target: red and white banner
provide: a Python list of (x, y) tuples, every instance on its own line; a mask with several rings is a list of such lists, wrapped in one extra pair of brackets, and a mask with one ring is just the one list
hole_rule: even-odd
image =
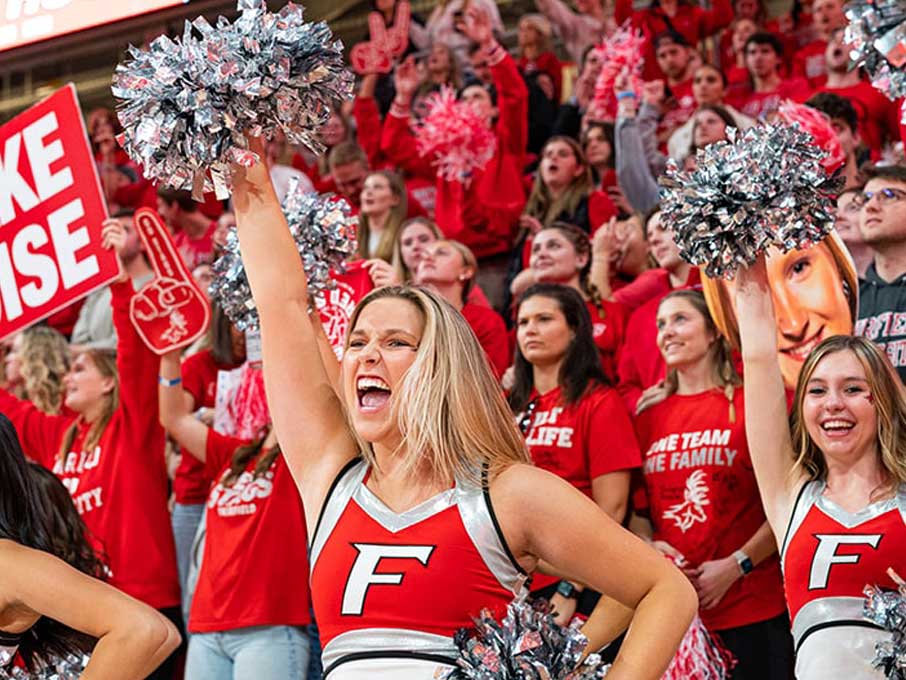
[(46, 317), (119, 277), (119, 266), (114, 251), (102, 248), (101, 231), (107, 212), (74, 87), (72, 83), (0, 127), (0, 338), (4, 338)]
[(59, 36), (184, 3), (189, 0), (116, 0), (108, 3), (97, 0), (0, 0), (0, 51), (12, 49), (27, 44)]
[(159, 355), (190, 345), (204, 334), (210, 322), (210, 308), (208, 302), (188, 270), (160, 216), (149, 208), (141, 208), (135, 214), (134, 222), (154, 273), (154, 278), (143, 286), (132, 299), (130, 305), (130, 318), (134, 327), (147, 347)]

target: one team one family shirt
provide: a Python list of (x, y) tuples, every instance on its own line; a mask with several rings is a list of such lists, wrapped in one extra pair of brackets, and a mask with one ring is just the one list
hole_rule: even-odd
[[(717, 389), (693, 395), (673, 395), (640, 413), (636, 422), (639, 446), (644, 453), (643, 473), (654, 539), (665, 541), (681, 553), (691, 566), (730, 556), (744, 545), (765, 521), (745, 435), (743, 391), (740, 387), (734, 394), (735, 423), (730, 421), (730, 403), (724, 393)], [(703, 621), (710, 630), (725, 630), (773, 618), (786, 610), (778, 559), (776, 553), (755, 567), (754, 571), (733, 584), (716, 607), (699, 612)]]

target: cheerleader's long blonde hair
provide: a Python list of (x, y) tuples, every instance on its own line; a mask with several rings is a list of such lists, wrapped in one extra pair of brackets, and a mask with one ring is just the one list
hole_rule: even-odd
[[(531, 462), (526, 447), (484, 353), (465, 318), (438, 295), (425, 289), (406, 286), (391, 286), (375, 290), (360, 301), (350, 320), (349, 329), (354, 330), (362, 310), (377, 300), (392, 299), (415, 306), (424, 320), (424, 328), (414, 360), (393, 395), (393, 410), (403, 441), (397, 454), (403, 457), (403, 469), (410, 475), (427, 469), (435, 482), (446, 484), (459, 479), (479, 485), (484, 467), (493, 475), (511, 465)], [(363, 455), (370, 464), (377, 465), (372, 446), (358, 438)]]

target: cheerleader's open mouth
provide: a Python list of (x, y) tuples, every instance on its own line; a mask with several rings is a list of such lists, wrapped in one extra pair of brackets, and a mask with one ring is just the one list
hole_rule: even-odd
[(362, 412), (369, 413), (374, 413), (386, 406), (390, 399), (391, 393), (391, 387), (382, 379), (375, 376), (360, 376), (356, 382), (356, 389), (359, 408)]

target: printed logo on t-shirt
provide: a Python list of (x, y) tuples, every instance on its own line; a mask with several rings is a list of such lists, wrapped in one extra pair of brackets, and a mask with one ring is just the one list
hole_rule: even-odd
[(604, 335), (607, 329), (607, 324), (603, 322), (593, 323), (593, 337), (597, 339), (598, 338)]
[(102, 492), (102, 487), (98, 486), (80, 492), (81, 478), (82, 473), (97, 468), (100, 462), (101, 454), (101, 448), (98, 444), (92, 451), (70, 452), (63, 457), (56, 460), (52, 471), (61, 481), (68, 491), (79, 514), (83, 515), (98, 508), (103, 505)]
[(731, 434), (731, 429), (709, 429), (700, 431), (676, 433), (665, 436), (652, 443), (645, 455), (645, 474), (686, 469), (710, 465), (732, 467), (739, 450), (727, 448)]
[(855, 324), (854, 334), (868, 338), (886, 352), (893, 366), (898, 368), (906, 366), (906, 338), (901, 337), (906, 335), (906, 312), (892, 311), (887, 311), (880, 314), (860, 319)]
[(687, 478), (684, 493), (684, 501), (665, 510), (663, 516), (664, 520), (672, 520), (680, 530), (684, 533), (697, 523), (703, 523), (707, 521), (707, 514), (705, 506), (710, 504), (708, 497), (708, 487), (706, 481), (706, 473), (702, 470), (696, 470)]
[(208, 502), (208, 508), (216, 509), (217, 514), (222, 517), (230, 517), (240, 515), (252, 515), (259, 509), (255, 501), (261, 501), (267, 499), (273, 491), (274, 469), (273, 465), (268, 471), (256, 478), (252, 472), (247, 471), (243, 472), (232, 486), (227, 487), (223, 485), (223, 480), (230, 472), (225, 472), (221, 481), (212, 489)]
[(316, 303), (321, 317), (322, 325), (329, 341), (338, 359), (342, 359), (343, 353), (343, 345), (347, 332), (349, 320), (356, 306), (355, 292), (351, 286), (338, 280), (335, 288), (316, 298)]
[[(544, 447), (572, 448), (574, 427), (559, 427), (555, 426), (560, 415), (565, 410), (561, 407), (555, 407), (547, 411), (540, 411), (536, 413), (532, 422), (532, 428), (526, 440), (527, 447), (539, 446)], [(544, 466), (544, 462), (536, 458), (536, 464)]]

